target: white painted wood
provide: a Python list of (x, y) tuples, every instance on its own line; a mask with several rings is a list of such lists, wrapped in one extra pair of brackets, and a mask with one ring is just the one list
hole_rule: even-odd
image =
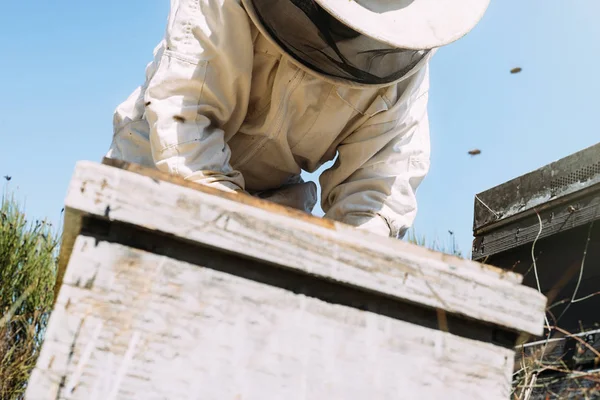
[(433, 252), (408, 243), (363, 232), (339, 223), (314, 223), (312, 218), (293, 218), (274, 207), (266, 207), (261, 202), (235, 201), (231, 195), (217, 195), (201, 188), (193, 189), (133, 172), (91, 162), (81, 162), (77, 165), (66, 199), (67, 212), (88, 214), (120, 221), (163, 232), (228, 251), (328, 278), (337, 282), (361, 287), (392, 297), (433, 307), (534, 335), (542, 334), (546, 298), (533, 289), (520, 285), (520, 276), (481, 264)]
[[(330, 304), (267, 285), (116, 244), (77, 237), (38, 363), (29, 384), (26, 400), (97, 399), (198, 399), (289, 400), (442, 399), (481, 400), (509, 399), (514, 351), (347, 307)], [(88, 182), (87, 189), (96, 194), (97, 188)], [(64, 387), (74, 387), (74, 392), (66, 393)], [(130, 184), (123, 176), (122, 184)], [(134, 185), (132, 193), (139, 193)]]

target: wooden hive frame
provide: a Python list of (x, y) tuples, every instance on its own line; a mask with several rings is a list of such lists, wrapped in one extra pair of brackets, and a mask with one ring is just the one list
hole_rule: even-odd
[(46, 339), (27, 391), (26, 399), (100, 398), (297, 399), (431, 398), (492, 399), (509, 398), (515, 344), (524, 337), (541, 335), (546, 299), (540, 293), (522, 285), (520, 275), (478, 263), (439, 253), (393, 239), (376, 236), (339, 223), (315, 217), (248, 196), (225, 193), (135, 165), (107, 159), (103, 165), (91, 162), (78, 162), (65, 201), (65, 228), (60, 257), (58, 292)]

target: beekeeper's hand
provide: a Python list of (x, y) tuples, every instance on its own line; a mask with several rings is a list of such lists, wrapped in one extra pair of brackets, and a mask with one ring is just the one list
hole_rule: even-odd
[(310, 213), (316, 204), (317, 200), (317, 188), (315, 183), (311, 181), (308, 182), (292, 184), (284, 186), (282, 188), (265, 191), (258, 193), (256, 196), (265, 200), (270, 201), (285, 206), (300, 210), (305, 212)]

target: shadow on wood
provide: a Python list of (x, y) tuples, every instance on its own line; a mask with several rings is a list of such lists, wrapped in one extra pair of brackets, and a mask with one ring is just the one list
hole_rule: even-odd
[(253, 198), (224, 193), (130, 164), (111, 161), (104, 165), (81, 161), (76, 167), (66, 199), (65, 233), (61, 257), (61, 285), (40, 357), (27, 391), (27, 399), (157, 398), (330, 399), (425, 399), (508, 399), (514, 362), (514, 346), (520, 336), (542, 334), (546, 297), (521, 284), (522, 276), (479, 263), (438, 253), (398, 240), (376, 236), (336, 222), (324, 220)]

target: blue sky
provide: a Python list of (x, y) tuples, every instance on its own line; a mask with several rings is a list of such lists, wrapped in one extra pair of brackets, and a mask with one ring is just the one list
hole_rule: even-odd
[[(415, 227), (418, 234), (448, 242), (448, 230), (454, 231), (459, 248), (466, 254), (471, 250), (473, 195), (600, 141), (600, 133), (597, 126), (600, 86), (598, 73), (600, 28), (596, 17), (600, 11), (599, 0), (494, 0), (482, 22), (465, 38), (439, 51), (432, 61), (430, 105), (432, 148), (432, 169), (418, 192), (419, 211)], [(111, 141), (113, 109), (143, 80), (145, 67), (164, 31), (169, 2), (154, 0), (107, 0), (100, 2), (38, 0), (34, 2), (4, 2), (0, 16), (0, 42), (3, 52), (0, 70), (0, 175), (12, 175), (10, 186), (25, 203), (27, 213), (33, 218), (47, 218), (58, 224), (64, 196), (75, 164), (78, 160), (100, 161)], [(481, 149), (482, 155), (471, 157), (466, 152), (473, 148)], [(517, 66), (524, 68), (520, 74), (511, 75), (508, 70)]]

